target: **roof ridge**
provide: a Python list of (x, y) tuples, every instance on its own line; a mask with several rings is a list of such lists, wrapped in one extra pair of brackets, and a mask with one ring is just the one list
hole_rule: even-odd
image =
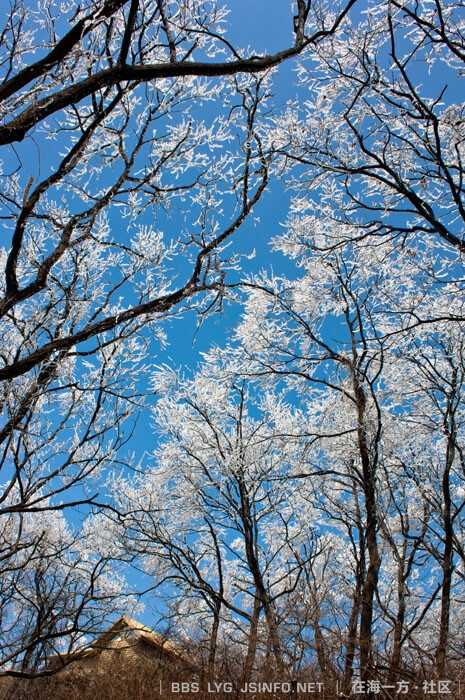
[(116, 625), (118, 622), (123, 621), (132, 629), (135, 631), (141, 631), (147, 633), (155, 634), (162, 639), (162, 636), (154, 630), (150, 628), (134, 618), (126, 614), (122, 614), (114, 624)]

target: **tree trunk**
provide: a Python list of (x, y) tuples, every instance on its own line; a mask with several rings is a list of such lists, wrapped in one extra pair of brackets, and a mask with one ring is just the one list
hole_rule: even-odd
[(258, 631), (258, 626), (261, 607), (260, 601), (257, 595), (255, 595), (252, 617), (250, 623), (249, 634), (246, 657), (242, 671), (240, 683), (242, 687), (250, 681), (251, 675), (256, 654)]
[(446, 659), (449, 637), (450, 607), (453, 567), (453, 539), (454, 535), (453, 528), (452, 503), (450, 488), (450, 473), (452, 469), (455, 457), (457, 434), (455, 414), (457, 407), (456, 397), (457, 379), (457, 370), (454, 369), (451, 385), (452, 390), (448, 397), (447, 409), (444, 420), (444, 428), (447, 438), (446, 461), (442, 479), (443, 511), (444, 545), (442, 563), (443, 576), (441, 596), (441, 604), (439, 638), (436, 654), (436, 668), (438, 675), (444, 677), (446, 670)]
[(221, 602), (217, 602), (213, 611), (213, 622), (210, 637), (209, 652), (207, 666), (207, 676), (208, 680), (214, 678), (215, 674), (215, 662), (217, 646), (218, 634), (220, 620)]
[(406, 608), (406, 591), (404, 571), (404, 558), (402, 557), (399, 562), (398, 566), (397, 581), (397, 589), (398, 607), (393, 632), (393, 641), (392, 650), (389, 668), (389, 674), (390, 682), (397, 680), (401, 658), (402, 639), (404, 628)]
[(272, 602), (263, 580), (257, 548), (257, 543), (256, 522), (250, 507), (249, 499), (243, 479), (239, 475), (238, 483), (241, 501), (241, 506), (240, 511), (243, 527), (246, 555), (249, 568), (253, 578), (256, 590), (256, 595), (264, 612), (269, 632), (270, 638), (276, 661), (276, 669), (278, 674), (283, 672), (284, 668), (284, 664), (278, 632), (278, 623), (272, 607)]
[(366, 399), (365, 392), (354, 369), (354, 391), (357, 405), (358, 421), (358, 443), (363, 479), (363, 488), (365, 500), (366, 519), (365, 532), (368, 556), (368, 569), (362, 590), (359, 641), (360, 639), (360, 676), (362, 681), (373, 680), (373, 659), (372, 636), (373, 604), (377, 588), (381, 560), (380, 562), (377, 539), (376, 471), (377, 455), (370, 447), (369, 438), (367, 434)]
[(364, 681), (372, 680), (373, 666), (372, 631), (373, 609), (373, 603), (377, 587), (380, 564), (380, 560), (375, 532), (376, 526), (376, 519), (372, 511), (371, 502), (367, 508), (370, 512), (367, 518), (367, 545), (369, 560), (368, 570), (362, 593), (362, 600), (360, 622), (360, 652), (361, 680)]
[(365, 573), (365, 565), (364, 540), (363, 533), (360, 526), (359, 529), (360, 557), (357, 563), (356, 577), (356, 581), (353, 594), (353, 603), (348, 625), (345, 660), (343, 687), (343, 693), (349, 696), (353, 674), (353, 666), (357, 644), (357, 632), (361, 603), (361, 595)]
[(443, 499), (443, 511), (444, 545), (442, 561), (443, 580), (442, 581), (439, 638), (438, 645), (436, 651), (436, 669), (439, 676), (444, 676), (446, 667), (446, 658), (449, 634), (450, 608), (450, 601), (452, 581), (453, 565), (453, 527), (451, 515), (450, 474), (450, 470), (453, 462), (455, 450), (455, 446), (453, 443), (454, 437), (452, 434), (449, 439), (447, 459), (442, 481)]
[(319, 621), (319, 610), (317, 610), (314, 617), (313, 624), (315, 645), (320, 673), (323, 678), (326, 677), (327, 669), (328, 671), (327, 657), (325, 648), (324, 639)]

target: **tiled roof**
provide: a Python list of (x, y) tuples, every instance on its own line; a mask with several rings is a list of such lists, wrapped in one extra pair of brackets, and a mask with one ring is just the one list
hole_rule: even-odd
[(167, 639), (138, 621), (125, 614), (123, 614), (104, 632), (92, 643), (90, 649), (95, 650), (102, 650), (108, 648), (112, 640), (125, 629), (131, 630), (135, 637), (134, 641), (128, 640), (127, 645), (131, 646), (136, 640), (140, 640), (149, 644), (157, 648), (161, 648), (178, 657), (189, 660), (183, 649), (173, 642)]
[[(147, 644), (156, 649), (162, 650), (186, 663), (192, 667), (196, 667), (195, 663), (183, 649), (173, 641), (169, 640), (128, 615), (123, 614), (101, 634), (87, 647), (75, 650), (70, 653), (49, 658), (48, 662), (51, 668), (94, 657), (105, 651), (130, 649), (140, 642)], [(130, 637), (123, 633), (128, 630), (132, 633)], [(122, 636), (115, 646), (118, 635)]]

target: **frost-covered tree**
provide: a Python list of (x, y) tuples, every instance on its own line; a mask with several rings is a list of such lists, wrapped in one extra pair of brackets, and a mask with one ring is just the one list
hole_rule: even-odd
[(282, 166), (296, 178), (297, 198), (304, 203), (303, 190), (308, 189), (309, 211), (315, 229), (329, 227), (329, 221), (346, 223), (346, 241), (373, 235), (375, 239), (394, 236), (401, 244), (416, 235), (446, 242), (459, 256), (464, 254), (464, 144), (465, 132), (464, 105), (461, 99), (465, 56), (465, 16), (463, 3), (450, 0), (390, 1), (369, 0), (360, 16), (345, 23), (342, 31), (310, 56), (303, 57), (300, 63), (300, 79), (305, 92), (279, 121), (271, 137), (284, 156)]
[(263, 630), (274, 658), (271, 668), (283, 673), (288, 662), (282, 631), (288, 623), (286, 614), (287, 600), (297, 587), (304, 570), (317, 560), (325, 549), (310, 514), (311, 508), (287, 478), (302, 457), (294, 439), (297, 418), (277, 396), (255, 396), (244, 381), (235, 382), (224, 368), (205, 365), (192, 379), (184, 378), (164, 368), (156, 374), (154, 389), (160, 397), (155, 410), (156, 424), (163, 437), (160, 445), (154, 452), (154, 463), (141, 477), (115, 481), (115, 497), (123, 517), (121, 539), (130, 555), (137, 555), (145, 571), (152, 576), (157, 584), (168, 583), (168, 596), (177, 586), (180, 596), (199, 600), (198, 605), (192, 609), (197, 617), (202, 615), (202, 603), (210, 609), (211, 625), (208, 673), (212, 674), (219, 635), (234, 625), (245, 632), (245, 651), (241, 675), (241, 682), (249, 681), (257, 653), (264, 645)]
[[(449, 261), (443, 250), (419, 244), (400, 253), (394, 240), (374, 247), (366, 241), (328, 251), (314, 250), (312, 233), (307, 240), (290, 226), (288, 232), (276, 239), (274, 244), (297, 261), (302, 272), (295, 280), (263, 273), (250, 278), (243, 316), (230, 347), (212, 349), (192, 379), (163, 366), (154, 377), (153, 391), (159, 396), (154, 415), (160, 445), (154, 449), (154, 464), (136, 478), (115, 481), (119, 509), (124, 511), (125, 549), (168, 595), (181, 601), (176, 613), (209, 623), (209, 673), (214, 672), (216, 650), (229, 639), (230, 651), (239, 638), (232, 628), (240, 628), (246, 652), (241, 671), (249, 679), (264, 651), (263, 674), (269, 674), (263, 640), (267, 636), (278, 667), (294, 674), (309, 666), (340, 675), (348, 693), (354, 673), (366, 679), (385, 677), (392, 681), (419, 668), (444, 674), (460, 643), (463, 621), (458, 608), (463, 589), (463, 332), (458, 321), (437, 321), (437, 309), (449, 309), (453, 300), (445, 273)], [(436, 322), (412, 328), (410, 311), (416, 306), (418, 314), (430, 314)]]
[[(386, 239), (374, 247), (370, 240), (326, 246), (342, 234), (338, 224), (330, 234), (316, 237), (312, 228), (305, 232), (303, 220), (290, 218), (287, 233), (275, 239), (275, 246), (295, 259), (303, 272), (294, 280), (265, 273), (251, 277), (244, 314), (235, 334), (236, 345), (211, 351), (210, 362), (225, 356), (238, 374), (270, 390), (284, 392), (302, 413), (299, 443), (306, 460), (299, 474), (288, 472), (290, 483), (299, 477), (302, 492), (323, 522), (347, 544), (347, 580), (352, 582), (351, 594), (339, 571), (339, 590), (343, 597), (337, 622), (345, 632), (343, 660), (341, 664), (347, 691), (357, 665), (363, 679), (371, 679), (383, 665), (394, 675), (423, 658), (443, 674), (451, 619), (452, 586), (461, 591), (464, 583), (453, 561), (460, 562), (463, 465), (463, 329), (459, 320), (438, 321), (439, 314), (449, 319), (463, 302), (450, 293), (459, 288), (447, 248), (420, 240), (402, 251), (394, 240)], [(460, 618), (454, 618), (455, 634), (460, 638)], [(414, 331), (411, 317), (422, 318)]]
[[(323, 459), (315, 471), (328, 479), (334, 476), (332, 500), (352, 510), (353, 524), (362, 525), (358, 547), (361, 567), (356, 607), (360, 614), (359, 644), (362, 675), (372, 674), (372, 632), (373, 608), (380, 566), (378, 539), (378, 500), (376, 485), (380, 455), (381, 423), (378, 388), (384, 357), (383, 347), (377, 340), (371, 316), (363, 313), (369, 304), (371, 291), (369, 281), (357, 279), (353, 261), (335, 255), (324, 260), (308, 260), (306, 274), (297, 284), (291, 285), (285, 280), (257, 279), (258, 290), (251, 294), (246, 315), (237, 333), (242, 340), (243, 364), (251, 374), (263, 379), (279, 377), (295, 386), (298, 391), (308, 392), (306, 413), (308, 421), (302, 440), (315, 444)], [(340, 326), (337, 342), (326, 341), (321, 328), (332, 317)], [(312, 477), (311, 466), (307, 476)], [(350, 652), (346, 661), (351, 662)]]
[(137, 609), (136, 603), (127, 592), (127, 585), (116, 565), (114, 546), (103, 545), (96, 522), (89, 517), (81, 528), (71, 527), (61, 512), (45, 510), (39, 513), (11, 513), (2, 516), (2, 527), (0, 537), (0, 611), (2, 623), (2, 645), (0, 659), (0, 675), (32, 676), (60, 668), (70, 660), (69, 653), (81, 647), (118, 606)]
[[(453, 323), (435, 327), (434, 332), (422, 330), (411, 336), (399, 348), (408, 395), (402, 398), (402, 419), (413, 434), (410, 439), (406, 436), (403, 448), (398, 449), (397, 458), (407, 482), (417, 493), (416, 500), (421, 493), (423, 512), (417, 516), (423, 536), (413, 538), (420, 552), (426, 550), (431, 558), (431, 570), (437, 569), (437, 590), (440, 600), (435, 608), (438, 633), (430, 651), (434, 656), (438, 672), (445, 675), (447, 654), (451, 642), (450, 633), (452, 627), (455, 640), (460, 639), (463, 620), (451, 613), (453, 599), (463, 587), (463, 575), (460, 571), (460, 562), (463, 558), (462, 544), (464, 499), (463, 480), (465, 476), (464, 464), (464, 358), (463, 331)], [(413, 449), (417, 453), (414, 464), (407, 453)]]
[[(248, 679), (261, 653), (265, 668), (297, 669), (310, 649), (322, 670), (337, 669), (348, 691), (354, 672), (367, 681), (383, 669), (393, 679), (416, 664), (443, 675), (463, 629), (454, 607), (463, 590), (463, 339), (464, 107), (455, 96), (464, 72), (464, 4), (433, 0), (357, 3), (292, 2), (283, 50), (270, 56), (236, 46), (225, 7), (201, 0), (111, 0), (70, 4), (44, 0), (39, 11), (26, 0), (13, 0), (0, 36), (0, 142), (3, 146), (0, 214), (9, 238), (2, 249), (0, 381), (2, 394), (0, 515), (7, 534), (1, 544), (7, 585), (1, 587), (4, 605), (22, 606), (20, 635), (7, 626), (2, 658), (29, 668), (43, 660), (56, 633), (73, 644), (75, 631), (41, 611), (58, 610), (76, 620), (94, 607), (94, 566), (107, 566), (101, 539), (86, 534), (102, 508), (120, 508), (123, 547), (111, 555), (133, 557), (173, 601), (172, 607), (208, 635), (208, 673), (213, 673), (218, 647), (233, 639), (243, 646), (242, 678)], [(193, 380), (158, 372), (157, 389), (162, 396), (154, 415), (163, 436), (152, 465), (134, 479), (118, 472), (135, 464), (122, 450), (144, 405), (148, 361), (164, 343), (164, 320), (189, 308), (201, 316), (220, 307), (240, 258), (224, 250), (277, 175), (294, 192), (284, 231), (274, 247), (298, 265), (302, 275), (254, 275), (234, 344), (224, 353), (216, 349)], [(292, 56), (299, 59), (297, 102), (278, 110), (272, 99), (274, 69)], [(93, 512), (82, 532), (45, 538), (43, 520), (58, 523), (67, 506), (81, 507), (80, 521)], [(109, 500), (105, 481), (111, 464), (118, 503)], [(94, 564), (83, 564), (81, 542), (95, 548)], [(23, 569), (28, 593), (14, 583)]]
[[(222, 300), (226, 270), (238, 262), (223, 253), (223, 246), (243, 223), (267, 187), (271, 152), (261, 144), (269, 120), (271, 69), (327, 39), (337, 29), (355, 0), (327, 14), (325, 5), (299, 2), (294, 25), (289, 5), (289, 27), (283, 28), (282, 51), (270, 56), (234, 45), (225, 7), (201, 0), (115, 0), (74, 2), (13, 0), (4, 13), (0, 35), (0, 126), (1, 160), (0, 213), (5, 233), (0, 254), (0, 367), (1, 395), (0, 456), (0, 518), (15, 521), (16, 536), (5, 541), (2, 553), (8, 570), (15, 570), (18, 549), (31, 553), (42, 544), (40, 523), (35, 541), (22, 542), (22, 516), (35, 517), (71, 506), (97, 510), (109, 504), (104, 485), (107, 467), (128, 466), (123, 450), (143, 402), (143, 377), (147, 353), (153, 355), (164, 341), (162, 319), (189, 307), (205, 312)], [(11, 659), (18, 659), (12, 639), (25, 651), (30, 641), (5, 634), (0, 635)], [(56, 555), (45, 548), (42, 553), (52, 566)]]

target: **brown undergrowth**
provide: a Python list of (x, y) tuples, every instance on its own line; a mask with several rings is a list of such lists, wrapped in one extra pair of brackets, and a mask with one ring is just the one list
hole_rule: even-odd
[[(0, 679), (0, 700), (349, 700), (430, 700), (463, 700), (465, 696), (465, 668), (450, 669), (448, 679), (426, 678), (409, 678), (407, 690), (406, 684), (387, 689), (388, 682), (380, 681), (379, 688), (376, 683), (371, 687), (355, 686), (350, 694), (344, 695), (341, 690), (342, 685), (334, 679), (299, 679), (299, 687), (294, 684), (284, 685), (285, 693), (278, 685), (275, 692), (246, 692), (232, 683), (210, 682), (201, 679), (201, 674), (187, 678), (174, 668), (167, 667), (156, 669), (150, 664), (133, 667), (123, 663), (115, 663), (103, 670), (91, 671), (74, 670), (71, 666), (53, 676), (31, 680), (7, 678)], [(183, 692), (187, 686), (182, 687), (181, 683), (189, 684), (189, 692)]]

